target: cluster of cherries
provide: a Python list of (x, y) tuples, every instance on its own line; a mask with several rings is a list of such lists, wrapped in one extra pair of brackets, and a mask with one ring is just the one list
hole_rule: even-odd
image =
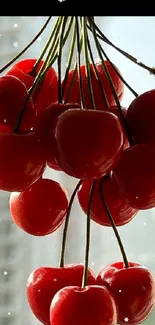
[[(0, 189), (11, 192), (9, 204), (11, 214), (15, 224), (29, 234), (36, 236), (44, 236), (52, 233), (58, 229), (65, 219), (69, 205), (69, 199), (66, 190), (57, 182), (42, 177), (46, 166), (55, 170), (62, 171), (82, 181), (78, 193), (78, 200), (83, 211), (87, 214), (90, 190), (95, 179), (96, 184), (92, 198), (90, 216), (95, 222), (103, 226), (112, 226), (100, 195), (100, 187), (111, 215), (116, 226), (121, 226), (128, 223), (135, 217), (139, 210), (155, 207), (155, 111), (154, 107), (155, 99), (155, 90), (148, 91), (134, 99), (128, 109), (122, 107), (123, 117), (119, 111), (102, 63), (96, 61), (95, 65), (106, 95), (108, 106), (105, 101), (97, 78), (92, 65), (90, 63), (91, 81), (95, 110), (89, 94), (85, 65), (80, 67), (84, 101), (84, 107), (81, 108), (81, 97), (78, 72), (76, 73), (72, 89), (68, 90), (74, 71), (70, 70), (67, 79), (62, 81), (63, 99), (62, 104), (58, 100), (58, 77), (52, 66), (46, 74), (40, 89), (38, 85), (29, 97), (28, 92), (32, 86), (43, 61), (34, 69), (36, 59), (27, 59), (16, 63), (4, 76), (0, 77)], [(105, 267), (97, 276), (88, 267), (87, 286), (81, 287), (84, 269), (84, 264), (74, 264), (56, 268), (50, 267), (41, 267), (36, 269), (30, 274), (27, 284), (27, 298), (33, 313), (45, 325), (104, 325), (129, 324), (135, 325), (144, 321), (153, 309), (155, 302), (155, 284), (153, 275), (147, 268), (131, 261), (125, 268), (123, 262), (117, 262)], [(105, 62), (120, 102), (124, 91), (124, 84), (111, 64)], [(66, 101), (69, 91), (71, 96)]]

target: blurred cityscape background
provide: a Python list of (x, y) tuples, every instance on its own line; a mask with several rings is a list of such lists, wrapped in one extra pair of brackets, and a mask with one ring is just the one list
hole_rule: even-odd
[[(26, 281), (33, 269), (43, 265), (52, 266), (57, 266), (59, 261), (59, 255), (63, 226), (54, 234), (41, 238), (28, 235), (14, 225), (10, 215), (8, 207), (9, 193), (0, 191), (0, 325), (39, 325), (40, 323), (31, 312), (26, 299), (25, 290)], [(108, 17), (95, 17), (97, 24), (111, 41), (143, 62), (151, 66), (155, 66), (155, 37), (154, 33), (155, 27), (155, 17)], [(140, 212), (128, 225), (119, 228), (121, 237), (128, 255), (129, 260), (138, 262), (148, 267), (155, 273), (155, 209)], [(45, 22), (47, 17), (29, 17), (18, 16), (4, 17), (0, 16), (0, 68), (24, 48), (27, 44), (37, 33)], [(97, 273), (107, 264), (121, 259), (121, 257), (117, 243), (112, 230), (98, 225), (91, 221), (91, 240), (90, 267)], [(85, 224), (86, 218), (75, 200), (72, 211), (70, 220), (65, 263), (84, 262), (85, 233)], [(103, 44), (104, 48), (112, 61), (119, 68), (127, 82), (139, 93), (155, 88), (155, 78), (147, 72), (125, 58), (107, 45)], [(47, 40), (48, 36), (56, 17), (53, 17), (51, 22), (48, 27), (35, 43), (21, 58), (37, 58)], [(73, 190), (77, 180), (58, 172), (47, 169), (44, 176), (58, 181), (65, 186), (70, 194)], [(134, 98), (126, 88), (122, 104), (127, 107)], [(143, 324), (153, 325), (155, 322), (155, 312)], [(67, 59), (68, 47), (66, 46), (63, 56), (64, 70)]]

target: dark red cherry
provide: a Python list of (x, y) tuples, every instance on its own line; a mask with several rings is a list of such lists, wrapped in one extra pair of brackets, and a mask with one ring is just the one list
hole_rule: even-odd
[[(28, 94), (28, 92), (23, 82), (17, 78), (13, 76), (7, 75), (9, 76), (4, 76), (0, 77), (0, 131), (2, 132), (6, 132), (10, 129), (12, 132), (15, 128), (23, 108), (26, 102)], [(20, 132), (23, 131), (28, 131), (33, 127), (36, 116), (36, 111), (32, 100), (31, 96), (24, 110), (24, 112), (19, 130)]]
[[(93, 93), (95, 105), (97, 110), (103, 110), (107, 108), (104, 101), (101, 89), (92, 64), (90, 64), (91, 78), (91, 82)], [(112, 90), (105, 72), (101, 62), (99, 61), (100, 62), (95, 62), (96, 68), (98, 72), (99, 77), (105, 92), (109, 105), (112, 106), (116, 105)], [(105, 63), (112, 80), (115, 87), (116, 92), (119, 99), (120, 100), (122, 99), (124, 91), (124, 85), (120, 78), (111, 65), (108, 61), (105, 61)], [(88, 86), (88, 79), (85, 65), (82, 65), (80, 68), (82, 79), (82, 83), (84, 98), (85, 107), (88, 109), (93, 109), (92, 105)], [(69, 101), (72, 102), (76, 102), (80, 104), (81, 104), (81, 101), (79, 83), (78, 72), (76, 72), (76, 74), (72, 89), (69, 97)], [(69, 72), (64, 95), (64, 99), (66, 99), (68, 93), (74, 70), (70, 70)], [(62, 84), (63, 86), (64, 82), (63, 80)]]
[(130, 105), (127, 111), (126, 117), (126, 121), (128, 129), (128, 131), (136, 144), (149, 143), (155, 144), (155, 126), (154, 128), (155, 122), (155, 89), (153, 89), (142, 94), (135, 98)]
[(46, 151), (46, 153), (47, 163), (50, 168), (57, 170), (61, 170), (61, 169), (56, 159), (57, 155), (57, 146), (56, 141), (54, 135), (54, 130), (57, 118), (64, 112), (69, 109), (74, 108), (74, 109), (79, 108), (79, 104), (73, 103), (62, 104), (60, 103), (55, 103), (50, 105), (37, 116), (35, 126), (34, 125), (34, 130), (37, 135), (41, 140)]
[[(52, 103), (57, 101), (57, 74), (53, 67), (50, 67), (45, 76), (40, 88), (40, 85), (38, 85), (32, 94), (32, 98), (33, 98), (37, 113), (38, 113), (44, 109), (49, 105)], [(35, 59), (25, 59), (20, 61), (15, 64), (7, 71), (6, 75), (12, 75), (20, 79), (25, 85), (28, 90), (30, 89), (36, 77), (44, 62), (45, 61), (41, 61), (38, 66), (36, 70), (33, 71), (33, 68), (37, 60)], [(35, 98), (36, 94), (39, 89), (39, 91), (37, 97)]]
[(44, 171), (46, 161), (43, 152), (42, 146), (40, 140), (39, 141), (34, 133), (23, 134), (5, 133), (0, 133), (0, 189), (8, 191), (22, 191), (30, 186), (41, 177)]
[(155, 185), (155, 145), (143, 144), (139, 144), (141, 145), (136, 145), (124, 151), (122, 156), (120, 160), (117, 165), (114, 169), (114, 176), (118, 184), (123, 196), (132, 207), (138, 209), (149, 209), (155, 207), (155, 188), (154, 183)]
[(59, 115), (55, 130), (55, 137), (57, 142), (58, 154), (58, 162), (63, 171), (72, 176), (78, 178), (83, 179), (92, 178), (90, 179), (99, 178), (108, 173), (118, 162), (122, 153), (124, 142), (124, 138), (122, 128), (118, 118), (113, 114), (105, 111), (89, 110), (71, 109)]
[[(130, 146), (129, 143), (126, 131), (125, 130), (124, 125), (122, 120), (121, 115), (117, 106), (112, 106), (107, 110), (114, 114), (118, 117), (122, 126), (124, 137), (124, 150), (128, 148)], [(127, 113), (127, 109), (125, 107), (121, 107), (124, 117), (125, 117)]]

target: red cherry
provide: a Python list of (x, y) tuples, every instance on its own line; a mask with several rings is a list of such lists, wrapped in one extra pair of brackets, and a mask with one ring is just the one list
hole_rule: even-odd
[[(0, 127), (0, 133), (12, 133), (12, 129), (14, 128), (4, 125), (1, 124)], [(19, 132), (23, 134), (25, 132)], [(27, 131), (26, 132), (27, 134)]]
[[(9, 129), (13, 131), (14, 127), (15, 128), (19, 118), (21, 112), (25, 104), (28, 94), (28, 92), (24, 84), (17, 78), (13, 76), (3, 76), (1, 77), (0, 78), (0, 130), (5, 132), (5, 131)], [(33, 102), (31, 96), (30, 98), (24, 112), (23, 117), (21, 122), (20, 131), (27, 130), (27, 131), (31, 129), (34, 123), (36, 115), (36, 113)]]
[[(119, 119), (122, 126), (124, 137), (124, 150), (128, 148), (130, 146), (129, 143), (127, 135), (123, 124), (119, 110), (117, 106), (111, 106), (109, 109), (110, 112), (116, 115)], [(124, 107), (121, 108), (124, 116), (125, 117), (127, 113), (127, 109)]]
[[(38, 113), (50, 104), (57, 101), (57, 74), (53, 67), (51, 67), (47, 72), (36, 99), (35, 101), (35, 95), (39, 86), (36, 89), (32, 94), (37, 112)], [(34, 73), (32, 73), (33, 68), (37, 60), (35, 59), (25, 59), (20, 61), (15, 64), (7, 71), (6, 75), (12, 75), (18, 77), (25, 85), (28, 90), (32, 85), (36, 77), (44, 62), (45, 61), (41, 61), (38, 66), (38, 67)]]
[[(115, 262), (109, 265), (108, 265), (102, 269), (99, 273), (96, 278), (96, 283), (97, 285), (101, 285), (105, 286), (109, 289), (110, 289), (109, 284), (108, 278), (109, 278), (111, 282), (111, 277), (113, 276), (115, 272), (119, 270), (124, 269), (124, 263), (121, 261), (118, 262)], [(128, 262), (130, 267), (132, 267), (141, 266), (141, 265), (135, 262)], [(106, 273), (106, 277), (105, 275)]]
[(118, 324), (124, 325), (127, 324), (138, 324), (144, 321), (148, 316), (152, 310), (154, 306), (155, 302), (155, 285), (154, 278), (150, 271), (146, 268), (135, 263), (131, 262), (129, 268), (123, 268), (123, 263), (119, 262), (120, 263), (115, 263), (104, 268), (99, 274), (97, 278), (97, 284), (105, 286), (109, 289), (115, 299), (116, 304), (118, 313)]
[(45, 159), (43, 155), (42, 147), (40, 141), (36, 137), (34, 133), (22, 134), (4, 133), (0, 133), (0, 153), (1, 157), (0, 162), (0, 189), (8, 191), (23, 191), (31, 185), (40, 178), (44, 171), (45, 167)]
[(122, 156), (116, 167), (114, 169), (114, 176), (117, 182), (124, 197), (127, 201), (133, 208), (140, 209), (147, 209), (155, 207), (155, 185), (154, 187), (155, 181), (155, 145), (141, 144), (142, 145), (137, 145), (130, 148), (124, 151)]
[(58, 103), (55, 103), (50, 105), (45, 109), (37, 116), (36, 121), (34, 128), (34, 130), (38, 137), (40, 138), (43, 143), (46, 153), (47, 163), (50, 168), (57, 170), (61, 170), (61, 169), (56, 160), (57, 152), (57, 146), (56, 141), (54, 137), (54, 129), (57, 118), (64, 112), (69, 109), (74, 108), (79, 108), (79, 104), (73, 103), (62, 104)]
[(52, 301), (50, 308), (50, 324), (53, 325), (80, 325), (87, 325), (116, 325), (117, 320), (117, 316), (115, 303), (113, 298), (109, 291), (104, 287), (94, 285), (94, 286), (89, 285), (83, 289), (80, 287), (74, 286), (66, 287), (57, 292)]
[(128, 129), (128, 131), (136, 144), (145, 143), (150, 143), (155, 144), (155, 126), (154, 128), (155, 122), (155, 89), (148, 91), (140, 95), (132, 101), (127, 111), (126, 117), (126, 121)]
[(68, 205), (68, 198), (66, 190), (58, 183), (52, 180), (48, 179), (43, 179), (41, 178), (30, 187), (26, 190), (20, 193), (16, 192), (11, 194), (9, 204), (12, 217), (16, 225), (28, 233), (35, 236), (44, 236), (49, 234), (57, 230), (60, 226), (64, 220), (67, 211)]
[[(131, 208), (122, 195), (117, 183), (112, 174), (104, 178), (102, 187), (104, 196), (109, 210), (112, 216), (116, 226), (121, 226), (131, 221), (138, 212), (138, 210)], [(103, 226), (112, 226), (108, 218), (107, 213), (104, 207), (100, 197), (100, 192), (99, 188), (101, 180), (98, 180), (94, 192), (91, 207), (91, 219), (97, 223)], [(92, 180), (84, 180), (78, 192), (78, 199), (81, 207), (85, 214), (87, 214), (88, 206), (89, 195), (92, 184)]]
[[(34, 270), (30, 275), (28, 279), (26, 291), (29, 304), (32, 311), (37, 318), (45, 325), (50, 325), (49, 314), (50, 305), (53, 298), (56, 293), (61, 289), (67, 286), (74, 285), (81, 286), (84, 268), (83, 264), (70, 264), (65, 266), (61, 268), (55, 267), (56, 268), (48, 267), (40, 267)], [(88, 284), (95, 284), (95, 275), (89, 267), (88, 272)]]
[(119, 160), (122, 153), (124, 143), (124, 139), (121, 125), (118, 118), (114, 114), (104, 111), (71, 109), (59, 115), (55, 131), (55, 135), (57, 142), (57, 146), (59, 155), (58, 160), (59, 164), (63, 171), (72, 176), (81, 179), (92, 178), (99, 178), (109, 172)]
[[(101, 89), (92, 64), (90, 64), (91, 76), (91, 81), (93, 93), (95, 104), (97, 110), (103, 110), (107, 108), (104, 102), (104, 101)], [(97, 69), (100, 80), (102, 84), (110, 106), (116, 105), (116, 103), (113, 95), (112, 90), (107, 77), (104, 71), (104, 69), (101, 62), (96, 62), (95, 64)], [(106, 66), (113, 82), (114, 86), (119, 99), (120, 100), (122, 99), (124, 91), (124, 85), (123, 83), (116, 73), (111, 65), (108, 61), (105, 61)], [(89, 109), (92, 109), (92, 105), (89, 92), (88, 85), (88, 81), (85, 64), (84, 65), (80, 67), (80, 68), (82, 79), (83, 92), (84, 94), (85, 107)], [(81, 102), (79, 83), (78, 72), (76, 72), (76, 76), (73, 85), (69, 98), (70, 103), (71, 102), (76, 102), (80, 104)], [(74, 71), (75, 70), (70, 70), (69, 72), (64, 95), (64, 99), (66, 99), (69, 90), (70, 84)], [(64, 82), (65, 81), (63, 81), (62, 86)]]

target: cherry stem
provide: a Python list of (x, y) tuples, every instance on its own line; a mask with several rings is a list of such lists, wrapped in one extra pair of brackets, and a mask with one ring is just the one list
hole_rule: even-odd
[(92, 201), (95, 188), (96, 184), (96, 180), (94, 180), (91, 187), (89, 194), (88, 206), (87, 213), (86, 230), (86, 241), (85, 258), (84, 269), (82, 283), (82, 288), (83, 288), (87, 285), (88, 271), (89, 259), (90, 241), (90, 224), (91, 218), (90, 220), (91, 209)]
[(129, 267), (129, 263), (126, 255), (125, 250), (122, 243), (120, 236), (115, 224), (112, 216), (107, 205), (103, 192), (103, 187), (104, 177), (100, 180), (99, 189), (100, 195), (102, 203), (106, 211), (108, 218), (110, 222), (115, 235), (121, 252), (124, 263), (125, 268), (127, 268)]
[[(100, 47), (101, 52), (104, 54), (104, 55), (106, 59), (111, 65), (114, 70), (117, 74), (121, 80), (131, 92), (135, 97), (138, 97), (139, 96), (137, 92), (129, 85), (119, 72), (118, 70), (109, 58), (108, 56), (102, 48), (101, 44)], [(100, 38), (99, 34), (96, 35)], [(88, 24), (87, 27), (89, 28)], [(93, 21), (94, 23), (94, 18)]]
[[(41, 87), (44, 80), (46, 74), (49, 69), (50, 69), (51, 65), (50, 66), (49, 62), (53, 56), (57, 48), (58, 42), (58, 35), (61, 25), (62, 21), (62, 17), (60, 17), (61, 19), (60, 18), (57, 24), (56, 22), (56, 29), (54, 26), (54, 34), (52, 30), (52, 32), (48, 42), (47, 43), (45, 47), (46, 48), (50, 45), (50, 47), (48, 53), (46, 57), (46, 59), (41, 68), (41, 72), (39, 77), (36, 83), (36, 86), (38, 83), (38, 87), (37, 90), (33, 99), (34, 101), (35, 102), (37, 98)], [(51, 45), (49, 44), (51, 43)]]
[[(58, 56), (57, 52), (56, 54), (55, 51), (56, 49), (58, 44), (58, 40), (55, 41), (55, 37), (54, 39), (54, 43), (52, 43), (52, 45), (51, 50), (53, 46), (53, 49), (50, 55), (50, 62), (49, 60), (48, 65), (44, 70), (40, 78), (40, 84), (43, 81), (46, 74), (49, 69), (54, 63)], [(64, 46), (68, 37), (71, 27), (73, 21), (73, 17), (71, 17), (70, 22), (69, 24), (63, 40), (63, 46)], [(57, 32), (56, 34), (58, 34), (58, 29)], [(36, 91), (36, 95), (37, 97), (37, 93)]]
[(88, 35), (87, 34), (87, 17), (85, 18), (86, 17), (82, 18), (83, 35), (84, 41), (84, 53), (85, 59), (86, 73), (88, 85), (88, 88), (91, 101), (92, 107), (92, 109), (96, 109), (95, 104), (93, 93), (91, 81), (91, 77), (90, 68), (89, 58), (87, 44)]
[(74, 190), (70, 199), (69, 205), (68, 206), (67, 213), (66, 217), (65, 222), (63, 233), (61, 249), (60, 256), (60, 261), (59, 265), (60, 267), (64, 267), (64, 262), (65, 252), (66, 244), (67, 234), (69, 222), (70, 214), (73, 202), (76, 194), (82, 182), (81, 180), (80, 180)]
[(111, 65), (114, 70), (117, 74), (121, 80), (126, 86), (135, 97), (138, 97), (139, 96), (137, 92), (129, 85), (121, 75), (118, 70), (109, 58), (105, 52), (102, 48), (101, 44), (100, 47), (100, 48), (106, 59)]
[[(65, 103), (67, 103), (69, 99), (71, 91), (73, 86), (77, 71), (77, 60), (74, 65), (72, 78), (71, 79), (69, 87), (67, 93), (66, 98), (64, 102)], [(82, 49), (83, 43), (83, 37), (81, 33), (80, 40), (80, 54)]]
[[(120, 114), (120, 117), (122, 121), (124, 128), (125, 131), (130, 145), (132, 145), (132, 140), (129, 134), (128, 129), (127, 127), (125, 118), (120, 104), (116, 91), (112, 80), (107, 68), (100, 48), (100, 44), (97, 38), (96, 32), (93, 26), (93, 32), (94, 38), (98, 52), (100, 58), (102, 63), (102, 65), (108, 80), (115, 100)], [(102, 50), (104, 54), (104, 50), (102, 48)]]
[(77, 61), (76, 59), (77, 66), (78, 76), (79, 82), (80, 94), (81, 104), (81, 108), (84, 109), (85, 104), (84, 100), (83, 87), (82, 83), (81, 68), (81, 64), (80, 53), (81, 55), (80, 43), (79, 26), (78, 17), (75, 17), (76, 21), (76, 25), (77, 37)]
[[(74, 17), (72, 17), (71, 16), (70, 21), (68, 25), (67, 30), (65, 33), (65, 35), (63, 39), (63, 46), (65, 45), (66, 41), (68, 38), (68, 36), (70, 32)], [(58, 55), (59, 54), (54, 52), (53, 55), (53, 57), (52, 55), (48, 64), (50, 66), (52, 66), (56, 59), (57, 59)]]
[[(42, 66), (41, 67), (41, 68), (37, 74), (32, 86), (29, 90), (28, 93), (28, 95), (25, 102), (23, 107), (21, 111), (17, 122), (14, 130), (14, 133), (18, 133), (19, 131), (20, 125), (26, 108), (31, 95), (38, 84), (42, 76), (42, 71), (43, 73), (44, 69), (46, 66), (49, 59), (49, 57), (51, 53), (51, 47), (46, 58)], [(57, 26), (57, 31), (59, 31), (60, 27), (60, 25)], [(53, 35), (53, 32), (52, 33)], [(49, 70), (49, 67), (48, 68)]]
[[(120, 117), (122, 121), (126, 135), (128, 139), (130, 146), (132, 146), (133, 142), (132, 143), (132, 139), (128, 131), (128, 127), (127, 126), (125, 117), (122, 110), (121, 105), (116, 92), (112, 79), (109, 73), (104, 60), (103, 58), (102, 62), (104, 69), (110, 85), (116, 102), (118, 110), (120, 114)], [(103, 52), (103, 49), (102, 50)]]
[(72, 90), (76, 75), (77, 71), (77, 62), (74, 67), (72, 76), (68, 90), (67, 89), (67, 94), (65, 99), (64, 101), (65, 105), (68, 101)]
[[(155, 69), (153, 66), (152, 68), (141, 62), (137, 59), (123, 50), (118, 47), (111, 42), (101, 31), (92, 19), (90, 16), (89, 19), (91, 23), (98, 32), (97, 36), (103, 41), (114, 48), (124, 56), (126, 57), (133, 62), (144, 69), (150, 72), (150, 74), (151, 74), (155, 75)], [(88, 28), (92, 31), (91, 27), (89, 25)]]
[(74, 20), (74, 26), (72, 38), (71, 43), (68, 59), (66, 68), (65, 75), (63, 82), (62, 89), (62, 97), (64, 94), (66, 85), (68, 77), (68, 75), (71, 65), (74, 53), (75, 44), (76, 38), (76, 20)]
[(108, 102), (107, 97), (102, 84), (97, 70), (93, 56), (93, 55), (90, 44), (89, 38), (87, 38), (88, 49), (89, 51), (90, 56), (92, 63), (96, 76), (97, 79), (99, 84), (102, 95), (104, 102), (105, 105), (108, 109), (109, 107), (110, 106)]
[(57, 59), (58, 67), (58, 102), (61, 103), (62, 103), (62, 94), (61, 79), (62, 79), (61, 76), (61, 66), (62, 56), (63, 40), (65, 29), (68, 18), (67, 16), (65, 17), (63, 17), (63, 21), (61, 31), (59, 36), (59, 40), (58, 55), (58, 61)]
[(33, 43), (35, 43), (35, 42), (38, 38), (43, 32), (47, 26), (50, 21), (52, 17), (53, 16), (50, 16), (45, 23), (41, 29), (37, 34), (27, 46), (20, 52), (11, 60), (4, 66), (0, 69), (0, 73), (2, 73), (4, 71), (12, 64), (30, 48)]
[(46, 65), (46, 59), (45, 61), (36, 77), (31, 88), (29, 90), (28, 95), (26, 99), (23, 107), (20, 113), (18, 120), (14, 129), (14, 133), (16, 133), (16, 135), (19, 131), (22, 119), (26, 108), (29, 100), (31, 96), (31, 95), (38, 83), (40, 77), (42, 73), (43, 68), (44, 70), (44, 65)]
[(52, 64), (51, 63), (51, 59), (56, 51), (58, 45), (59, 37), (59, 32), (62, 24), (63, 18), (64, 17), (59, 17), (59, 18), (56, 23), (53, 30), (52, 31), (48, 41), (43, 51), (45, 53), (46, 51), (50, 44), (50, 46), (46, 59), (41, 67), (38, 74), (35, 79), (33, 85), (33, 89), (28, 90), (32, 93), (36, 87), (37, 86), (38, 86), (37, 90), (33, 99), (34, 101), (35, 102), (37, 98), (46, 74), (47, 72), (50, 68)]
[(61, 23), (62, 19), (62, 17), (59, 17), (56, 22), (53, 29), (51, 34), (44, 48), (36, 62), (32, 69), (31, 74), (32, 75), (34, 75), (34, 72), (35, 74), (38, 67), (40, 62), (44, 56), (50, 44), (55, 33), (57, 34), (57, 32)]

